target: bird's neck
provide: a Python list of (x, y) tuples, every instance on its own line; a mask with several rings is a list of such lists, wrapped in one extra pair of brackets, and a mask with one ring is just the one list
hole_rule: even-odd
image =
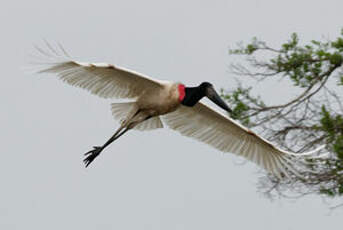
[(203, 92), (200, 87), (185, 87), (185, 96), (181, 103), (186, 106), (193, 106), (200, 100), (205, 96)]

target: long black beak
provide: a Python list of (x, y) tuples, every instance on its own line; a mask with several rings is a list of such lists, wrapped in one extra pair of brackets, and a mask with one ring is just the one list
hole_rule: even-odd
[(221, 98), (217, 93), (213, 87), (211, 86), (212, 87), (208, 87), (206, 92), (206, 96), (213, 102), (219, 106), (223, 109), (230, 113), (232, 113), (232, 111), (228, 106)]

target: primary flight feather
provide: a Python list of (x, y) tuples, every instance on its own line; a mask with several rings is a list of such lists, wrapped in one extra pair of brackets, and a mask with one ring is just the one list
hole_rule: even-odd
[[(75, 61), (65, 57), (60, 61), (55, 61), (47, 65), (40, 73), (54, 73), (62, 80), (67, 83), (87, 90), (94, 94), (104, 98), (110, 98), (133, 99), (133, 102), (112, 104), (112, 113), (115, 119), (120, 120), (120, 126), (111, 138), (102, 146), (95, 146), (93, 150), (86, 153), (85, 163), (86, 167), (110, 144), (129, 130), (133, 129), (142, 130), (150, 130), (164, 127), (163, 123), (184, 135), (208, 144), (223, 152), (234, 153), (254, 162), (279, 178), (288, 177), (292, 174), (300, 176), (293, 156), (307, 155), (317, 152), (320, 148), (307, 153), (297, 154), (281, 150), (268, 141), (238, 123), (229, 117), (214, 110), (199, 101), (204, 97), (207, 97), (230, 114), (231, 110), (215, 91), (213, 85), (205, 81), (196, 87), (187, 87), (181, 83), (156, 80), (130, 70), (104, 63), (87, 63)], [(51, 52), (38, 50), (45, 55), (52, 57), (61, 57), (57, 51), (48, 46)]]

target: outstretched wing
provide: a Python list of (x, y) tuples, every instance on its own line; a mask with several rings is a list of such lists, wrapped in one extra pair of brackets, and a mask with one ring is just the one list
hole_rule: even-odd
[[(194, 138), (198, 140), (206, 143), (214, 147), (223, 152), (230, 152), (244, 157), (249, 160), (254, 162), (279, 178), (282, 178), (283, 176), (290, 177), (290, 173), (300, 176), (292, 158), (298, 154), (293, 153), (281, 150), (269, 142), (233, 120), (213, 110), (204, 104), (199, 102), (193, 107), (180, 106), (177, 110), (169, 114), (163, 116), (164, 120), (169, 127), (179, 132), (183, 135)], [(302, 154), (301, 155), (311, 154), (320, 149)]]
[[(162, 87), (162, 81), (155, 80), (146, 76), (124, 68), (104, 63), (87, 63), (70, 60), (65, 59), (69, 57), (62, 58), (65, 60), (55, 62), (62, 57), (47, 43), (50, 53), (41, 49), (37, 48), (39, 52), (51, 58), (52, 54), (57, 58), (51, 63), (45, 63), (46, 68), (38, 72), (41, 73), (55, 73), (62, 80), (70, 85), (79, 87), (87, 90), (94, 94), (104, 98), (135, 98), (143, 94), (145, 90)], [(64, 53), (65, 51), (61, 48)]]

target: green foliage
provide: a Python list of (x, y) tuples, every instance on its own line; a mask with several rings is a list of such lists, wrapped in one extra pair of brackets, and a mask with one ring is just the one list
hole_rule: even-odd
[[(325, 106), (322, 106), (322, 111), (321, 115), (322, 115), (320, 122), (320, 129), (326, 133), (327, 135), (327, 147), (331, 149), (336, 155), (339, 161), (343, 161), (343, 119), (341, 115), (333, 115), (327, 110)], [(342, 167), (343, 169), (343, 164)]]
[[(303, 46), (299, 44), (299, 39), (297, 34), (293, 33), (289, 41), (281, 45), (281, 49), (277, 50), (274, 50), (267, 46), (265, 42), (260, 41), (256, 38), (252, 38), (252, 42), (243, 47), (242, 45), (239, 49), (233, 49), (229, 51), (231, 54), (252, 55), (258, 51), (269, 50), (277, 52), (276, 56), (270, 59), (266, 65), (272, 71), (276, 74), (281, 73), (286, 76), (290, 77), (296, 87), (297, 86), (304, 88), (307, 87), (320, 80), (329, 72), (336, 67), (342, 65), (343, 59), (342, 53), (343, 51), (343, 38), (339, 37), (335, 41), (329, 42), (313, 41), (309, 44)], [(340, 83), (343, 82), (342, 77)]]
[(320, 189), (320, 193), (328, 196), (329, 197), (334, 197), (336, 193), (336, 192), (331, 189), (327, 189), (323, 187), (323, 188)]
[(250, 120), (249, 117), (249, 112), (250, 112), (252, 108), (247, 104), (251, 103), (257, 105), (264, 105), (263, 101), (258, 97), (251, 96), (251, 92), (252, 88), (251, 87), (247, 88), (243, 88), (241, 85), (234, 90), (230, 92), (226, 92), (226, 93), (222, 91), (222, 97), (227, 100), (230, 105), (232, 110), (231, 117), (242, 122), (242, 124), (248, 127), (250, 127), (253, 125)]
[(223, 96), (232, 106), (232, 110), (231, 117), (238, 120), (242, 120), (241, 121), (244, 125), (249, 126), (250, 120), (249, 122), (249, 118), (243, 118), (246, 116), (246, 112), (250, 109), (249, 108), (242, 100), (242, 96), (240, 95), (245, 95), (249, 94), (250, 88), (248, 89), (244, 89), (240, 87), (237, 88), (237, 89), (229, 94), (223, 95)]
[[(290, 140), (296, 144), (302, 151), (310, 149), (315, 145), (326, 144), (326, 150), (330, 152), (330, 157), (326, 159), (308, 160), (312, 164), (309, 168), (318, 172), (306, 174), (309, 180), (299, 179), (296, 183), (303, 185), (295, 188), (306, 193), (316, 193), (331, 197), (343, 196), (343, 115), (342, 94), (343, 77), (342, 72), (338, 70), (343, 66), (343, 28), (340, 37), (331, 41), (319, 41), (313, 40), (306, 44), (302, 43), (296, 33), (291, 34), (290, 39), (277, 49), (269, 47), (265, 42), (254, 38), (246, 45), (240, 44), (238, 48), (229, 50), (229, 54), (246, 56), (251, 68), (240, 65), (232, 65), (235, 74), (250, 76), (262, 83), (265, 79), (286, 79), (293, 83), (294, 87), (300, 89), (304, 92), (287, 103), (280, 105), (267, 106), (260, 97), (252, 97), (252, 87), (242, 87), (244, 81), (234, 90), (227, 92), (222, 91), (222, 95), (233, 108), (232, 118), (240, 120), (244, 125), (254, 128), (262, 126), (264, 133), (268, 134), (267, 138), (274, 141), (283, 146), (290, 146), (286, 142)], [(337, 91), (332, 90), (333, 84), (327, 86), (328, 78), (335, 79)], [(269, 55), (267, 60), (260, 60), (266, 51)], [(270, 187), (276, 188), (278, 184), (274, 184)], [(303, 191), (304, 187), (308, 191)]]
[(263, 42), (262, 42), (256, 39), (258, 38), (253, 38), (251, 43), (246, 45), (247, 46), (243, 47), (242, 46), (238, 49), (230, 49), (229, 52), (231, 54), (250, 55), (253, 54), (255, 51), (259, 49), (259, 47), (263, 45)]
[(327, 144), (327, 148), (331, 150), (331, 152), (335, 154), (333, 158), (330, 159), (325, 162), (326, 166), (329, 168), (329, 172), (327, 175), (331, 178), (329, 183), (327, 185), (323, 185), (320, 190), (320, 193), (326, 195), (330, 197), (334, 197), (343, 195), (343, 178), (339, 175), (343, 175), (343, 119), (341, 115), (333, 115), (327, 110), (325, 106), (322, 106), (321, 118), (320, 123), (320, 128), (328, 135), (326, 140)]

